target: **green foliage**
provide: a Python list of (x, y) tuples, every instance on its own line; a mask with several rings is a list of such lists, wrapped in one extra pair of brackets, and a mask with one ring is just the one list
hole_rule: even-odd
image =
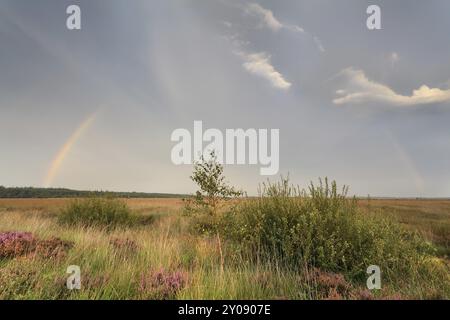
[(63, 209), (59, 217), (59, 222), (63, 224), (89, 226), (111, 227), (118, 226), (129, 226), (136, 222), (136, 217), (132, 215), (130, 210), (125, 202), (121, 200), (109, 198), (89, 198), (85, 199), (72, 201), (68, 206)]
[(196, 214), (188, 217), (191, 219), (189, 221), (189, 231), (195, 235), (214, 236), (218, 233), (222, 233), (222, 228), (223, 214), (214, 215), (206, 214)]
[(221, 224), (225, 235), (235, 242), (240, 244), (241, 249), (259, 258), (265, 257), (293, 267), (308, 265), (330, 271), (343, 273), (354, 279), (366, 279), (366, 267), (373, 264), (380, 266), (385, 275), (408, 273), (411, 265), (417, 266), (426, 258), (430, 248), (417, 234), (405, 230), (399, 225), (387, 219), (380, 218), (370, 213), (364, 214), (357, 207), (356, 200), (347, 197), (347, 187), (339, 192), (335, 181), (329, 185), (327, 178), (317, 186), (311, 184), (307, 192), (289, 185), (288, 179), (284, 179), (278, 184), (267, 183), (263, 185), (260, 196), (243, 202), (223, 217)]
[(205, 160), (204, 156), (202, 155), (199, 162), (195, 163), (193, 173), (190, 178), (198, 185), (199, 189), (193, 199), (187, 199), (185, 208), (188, 213), (199, 213), (197, 212), (207, 213), (212, 216), (216, 215), (221, 205), (225, 201), (242, 195), (242, 192), (237, 190), (226, 183), (222, 165), (217, 160), (217, 156), (213, 150), (210, 154), (209, 160)]

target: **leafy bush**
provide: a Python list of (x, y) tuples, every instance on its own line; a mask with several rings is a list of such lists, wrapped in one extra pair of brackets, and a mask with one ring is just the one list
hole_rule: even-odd
[(284, 179), (278, 184), (264, 184), (258, 198), (244, 201), (233, 210), (223, 216), (221, 223), (222, 233), (238, 244), (240, 249), (254, 257), (271, 259), (289, 266), (297, 267), (306, 265), (333, 272), (340, 272), (352, 278), (361, 280), (367, 277), (366, 270), (369, 265), (379, 265), (385, 276), (410, 272), (413, 266), (418, 266), (426, 258), (430, 248), (418, 235), (405, 230), (399, 225), (370, 213), (365, 215), (357, 208), (356, 199), (347, 198), (347, 187), (339, 193), (335, 181), (329, 185), (327, 178), (317, 186), (311, 184), (308, 191), (290, 186), (288, 180)]
[(70, 203), (67, 207), (63, 209), (59, 217), (59, 221), (63, 224), (89, 226), (115, 227), (121, 225), (128, 226), (137, 221), (136, 217), (132, 215), (130, 210), (125, 202), (117, 199), (101, 198), (87, 198), (89, 199), (76, 200)]

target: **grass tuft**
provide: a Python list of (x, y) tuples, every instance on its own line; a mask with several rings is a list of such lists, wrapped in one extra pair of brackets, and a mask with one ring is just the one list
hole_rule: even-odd
[(117, 199), (101, 198), (88, 198), (86, 199), (76, 200), (70, 203), (64, 208), (63, 208), (59, 217), (59, 221), (61, 224), (72, 225), (76, 225), (88, 227), (105, 227), (109, 228), (119, 226), (131, 226), (137, 221), (136, 217), (131, 214), (131, 211), (125, 202)]

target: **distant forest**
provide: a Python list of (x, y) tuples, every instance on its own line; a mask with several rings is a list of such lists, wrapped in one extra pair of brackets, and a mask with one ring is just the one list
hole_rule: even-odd
[(62, 188), (44, 188), (22, 187), (6, 187), (0, 186), (0, 198), (66, 198), (89, 197), (105, 197), (136, 198), (181, 198), (187, 195), (176, 194), (154, 193), (132, 192), (120, 192), (98, 191), (81, 191)]

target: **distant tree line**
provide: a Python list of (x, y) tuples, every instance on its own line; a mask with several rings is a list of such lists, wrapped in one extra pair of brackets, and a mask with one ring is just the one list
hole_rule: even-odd
[(8, 187), (0, 186), (0, 198), (66, 198), (89, 197), (109, 197), (132, 198), (181, 198), (186, 196), (184, 195), (176, 194), (154, 193), (132, 192), (121, 192), (99, 191), (83, 191), (60, 188), (45, 188), (23, 187)]

